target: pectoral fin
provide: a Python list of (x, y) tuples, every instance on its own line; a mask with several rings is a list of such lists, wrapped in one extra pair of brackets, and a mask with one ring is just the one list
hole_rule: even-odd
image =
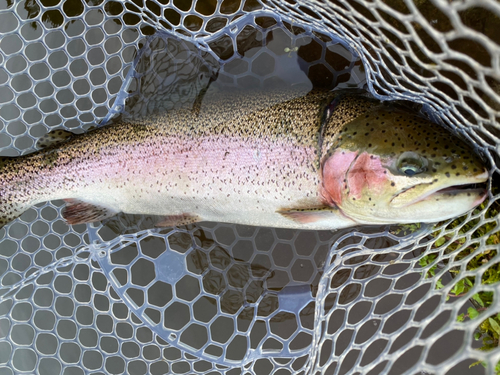
[(339, 212), (338, 208), (327, 206), (321, 206), (323, 207), (304, 208), (288, 209), (284, 209), (276, 211), (285, 217), (302, 224), (312, 223), (318, 221), (330, 218), (334, 216), (338, 216)]
[(159, 227), (166, 227), (181, 226), (190, 224), (201, 221), (201, 218), (198, 216), (185, 213), (182, 214), (166, 216), (154, 226)]
[(62, 212), (62, 217), (66, 220), (68, 224), (72, 225), (76, 224), (89, 223), (97, 221), (100, 221), (113, 216), (117, 214), (117, 212), (108, 208), (91, 204), (86, 202), (75, 199), (65, 199), (66, 205)]

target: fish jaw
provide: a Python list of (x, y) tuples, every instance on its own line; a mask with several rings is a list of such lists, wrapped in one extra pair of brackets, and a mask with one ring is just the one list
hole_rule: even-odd
[(445, 220), (459, 216), (469, 211), (484, 201), (487, 196), (487, 189), (479, 188), (473, 188), (464, 190), (450, 188), (452, 189), (444, 189), (431, 194), (413, 203), (398, 208), (399, 214), (402, 218), (401, 223), (413, 222), (407, 218), (412, 214), (414, 215), (419, 214), (419, 222), (433, 222)]
[(478, 204), (483, 203), (488, 191), (484, 188), (479, 188), (473, 187), (467, 188), (467, 185), (480, 184), (485, 183), (489, 177), (487, 170), (475, 176), (456, 179), (447, 184), (436, 185), (432, 183), (423, 183), (417, 184), (398, 193), (391, 199), (390, 205), (395, 208), (402, 208), (428, 200), (433, 200), (437, 202), (448, 197), (459, 196), (463, 195), (476, 198), (466, 200), (474, 202), (481, 200)]
[(393, 197), (390, 203), (391, 207), (401, 212), (401, 214), (414, 212), (418, 214), (421, 222), (432, 222), (444, 220), (459, 216), (481, 204), (487, 198), (488, 192), (485, 187), (476, 186), (476, 184), (484, 184), (489, 177), (488, 171), (485, 171), (475, 176), (451, 181), (446, 185), (434, 186), (430, 184), (425, 184), (417, 185), (401, 192)]

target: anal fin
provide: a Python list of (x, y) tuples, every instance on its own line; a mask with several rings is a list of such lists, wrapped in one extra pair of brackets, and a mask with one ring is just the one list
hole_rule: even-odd
[(155, 225), (157, 227), (166, 227), (181, 226), (190, 224), (195, 223), (201, 221), (201, 218), (198, 216), (185, 213), (182, 214), (166, 216)]
[(281, 215), (298, 223), (304, 224), (311, 223), (322, 220), (330, 218), (333, 216), (338, 216), (339, 212), (338, 208), (327, 206), (322, 206), (320, 207), (304, 208), (284, 209), (278, 210), (277, 213), (281, 214)]
[(76, 199), (65, 199), (66, 205), (62, 212), (62, 215), (66, 222), (71, 225), (95, 222), (100, 221), (113, 216), (117, 214), (117, 212), (108, 208), (92, 204)]

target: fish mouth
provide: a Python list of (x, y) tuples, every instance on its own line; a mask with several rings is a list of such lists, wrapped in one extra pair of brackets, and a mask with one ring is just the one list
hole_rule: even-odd
[[(441, 188), (432, 189), (422, 194), (416, 198), (402, 205), (397, 203), (397, 201), (403, 199), (405, 194), (411, 194), (412, 190), (420, 188), (424, 186), (429, 186), (429, 184), (419, 184), (403, 190), (397, 194), (392, 198), (391, 203), (400, 207), (406, 207), (423, 201), (432, 199), (437, 200), (460, 196), (465, 197), (476, 197), (473, 204), (475, 206), (483, 202), (487, 195), (488, 191), (486, 180), (488, 178), (484, 178), (483, 181), (470, 183), (471, 182), (465, 182), (461, 184), (458, 184)], [(477, 177), (484, 177), (482, 175)]]
[(456, 185), (452, 186), (442, 189), (438, 190), (429, 196), (435, 196), (439, 195), (446, 196), (453, 196), (461, 194), (466, 194), (469, 196), (477, 196), (481, 198), (485, 198), (488, 192), (486, 183), (471, 183), (473, 184)]

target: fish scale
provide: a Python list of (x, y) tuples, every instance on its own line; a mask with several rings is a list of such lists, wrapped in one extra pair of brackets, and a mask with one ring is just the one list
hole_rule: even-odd
[[(101, 220), (120, 212), (163, 216), (158, 225), (178, 225), (205, 220), (274, 227), (312, 229), (334, 229), (361, 224), (442, 220), (442, 213), (432, 214), (429, 199), (441, 199), (444, 204), (450, 203), (439, 191), (454, 186), (484, 182), (487, 175), (480, 159), (463, 143), (441, 128), (417, 116), (381, 106), (378, 102), (359, 96), (339, 96), (327, 91), (313, 91), (307, 95), (266, 106), (266, 94), (252, 94), (208, 100), (193, 111), (181, 110), (166, 114), (160, 114), (132, 123), (120, 123), (104, 127), (53, 145), (35, 153), (17, 158), (3, 158), (0, 176), (0, 224), (6, 224), (34, 204), (53, 199), (64, 199), (68, 202), (63, 215), (70, 224)], [(484, 189), (471, 189), (453, 195), (454, 209), (441, 211), (454, 215), (471, 209), (484, 195)], [(404, 176), (396, 165), (407, 153), (433, 167), (415, 176)], [(422, 127), (440, 148), (431, 152), (431, 142), (416, 140), (412, 146), (408, 139), (421, 137)], [(449, 173), (457, 165), (468, 168), (458, 175)], [(453, 143), (460, 152), (448, 150)], [(271, 100), (280, 100), (279, 92)], [(401, 204), (410, 202), (409, 208)], [(397, 202), (397, 209), (390, 205)]]

